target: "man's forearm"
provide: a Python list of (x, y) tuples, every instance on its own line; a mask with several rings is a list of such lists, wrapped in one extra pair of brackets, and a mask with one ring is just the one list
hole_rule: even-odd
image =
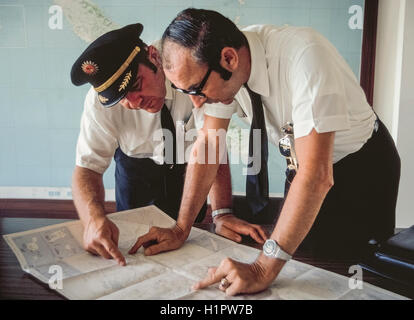
[[(288, 195), (284, 204), (275, 228), (270, 238), (275, 239), (282, 249), (288, 253), (293, 255), (296, 250), (311, 228), (316, 218), (325, 197), (332, 185), (328, 180), (319, 180), (297, 174), (290, 187)], [(285, 264), (284, 260), (268, 258), (263, 253), (257, 258), (259, 263), (265, 265), (267, 270), (272, 278), (276, 277)]]
[(232, 208), (232, 197), (231, 178), (229, 165), (228, 163), (222, 164), (220, 164), (216, 177), (211, 187), (209, 194), (211, 205), (212, 210), (215, 210), (223, 208)]
[[(220, 119), (204, 115), (204, 125), (202, 129), (199, 133), (196, 141), (191, 151), (191, 157), (187, 169), (182, 200), (179, 215), (177, 221), (177, 226), (184, 231), (184, 235), (188, 236), (196, 216), (206, 199), (212, 185), (216, 177), (220, 163), (221, 155), (225, 155), (225, 149), (221, 150), (221, 147), (225, 146), (225, 138), (230, 119)], [(210, 162), (211, 158), (215, 158), (214, 164)]]
[(323, 202), (332, 184), (329, 179), (324, 180), (312, 175), (302, 175), (298, 173), (293, 181), (276, 226), (270, 238), (275, 239), (283, 249), (289, 253), (293, 254), (304, 239), (311, 228), (315, 220)]
[(188, 235), (194, 222), (196, 216), (206, 199), (210, 189), (216, 177), (220, 165), (218, 155), (219, 151), (217, 147), (216, 152), (216, 161), (210, 165), (208, 160), (209, 144), (212, 151), (215, 146), (215, 139), (211, 139), (206, 135), (201, 134), (197, 139), (192, 149), (190, 161), (187, 167), (186, 176), (180, 210), (177, 222), (177, 226), (184, 231), (185, 234)]
[(92, 218), (105, 216), (104, 202), (105, 196), (105, 192), (103, 182), (102, 175), (88, 169), (76, 166), (73, 174), (72, 183), (72, 194), (76, 209), (83, 224), (87, 223)]

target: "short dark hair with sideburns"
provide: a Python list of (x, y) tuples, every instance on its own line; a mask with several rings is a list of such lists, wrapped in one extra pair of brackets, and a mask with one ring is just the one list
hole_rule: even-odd
[(219, 73), (224, 80), (230, 79), (232, 73), (220, 66), (221, 52), (224, 47), (231, 47), (237, 49), (247, 45), (247, 40), (244, 35), (231, 20), (216, 11), (192, 8), (188, 8), (179, 13), (175, 19), (169, 24), (162, 37), (162, 48), (167, 40), (191, 50), (194, 57), (198, 63), (202, 64), (206, 63), (211, 68)]

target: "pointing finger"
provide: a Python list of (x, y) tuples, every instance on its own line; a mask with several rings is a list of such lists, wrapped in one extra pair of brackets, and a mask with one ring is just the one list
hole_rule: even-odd
[(221, 281), (222, 277), (223, 279), (226, 275), (226, 273), (219, 268), (221, 267), (219, 267), (213, 272), (209, 272), (207, 276), (202, 280), (195, 284), (193, 287), (194, 290), (202, 289), (220, 281)]
[(100, 256), (106, 259), (111, 259), (111, 256), (110, 255), (105, 249), (102, 245), (98, 244), (97, 243), (94, 247), (94, 249), (98, 254)]
[(217, 232), (221, 235), (227, 238), (236, 242), (241, 242), (242, 240), (241, 236), (232, 230), (224, 226), (222, 226), (220, 230)]
[(259, 243), (263, 243), (263, 241), (261, 237), (259, 235), (256, 229), (252, 227), (251, 227), (249, 231), (249, 233), (250, 237), (254, 239), (255, 241)]
[(156, 235), (155, 235), (150, 232), (148, 232), (148, 233), (138, 238), (136, 242), (133, 247), (129, 250), (129, 254), (135, 254), (140, 247), (145, 243), (150, 242), (156, 240)]
[(126, 264), (126, 262), (124, 257), (117, 247), (111, 240), (103, 239), (102, 240), (102, 244), (105, 249), (109, 254), (109, 255), (117, 261), (120, 265), (125, 266)]
[(149, 256), (152, 255), (158, 254), (158, 253), (167, 251), (175, 249), (175, 247), (171, 246), (171, 244), (165, 241), (164, 242), (156, 243), (153, 244), (149, 243), (144, 252), (144, 254)]
[(265, 230), (262, 226), (254, 224), (252, 226), (255, 228), (261, 237), (263, 241), (263, 242), (267, 240), (268, 238), (268, 236)]

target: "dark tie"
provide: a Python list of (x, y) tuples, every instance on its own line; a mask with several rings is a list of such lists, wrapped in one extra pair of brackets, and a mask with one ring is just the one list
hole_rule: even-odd
[[(248, 165), (248, 174), (246, 177), (246, 195), (248, 202), (253, 214), (257, 214), (263, 210), (267, 205), (269, 201), (269, 194), (268, 171), (267, 165), (268, 155), (268, 142), (263, 107), (260, 95), (254, 92), (245, 83), (245, 86), (249, 94), (252, 104), (253, 116), (250, 130), (249, 143), (249, 158), (253, 160)], [(253, 129), (260, 129), (260, 147), (256, 146), (256, 151), (253, 147)], [(257, 162), (260, 155), (260, 171), (257, 173), (249, 174), (249, 168), (255, 167), (259, 166)]]
[[(176, 162), (176, 133), (173, 119), (172, 118), (171, 114), (166, 105), (164, 103), (161, 114), (161, 125), (163, 129), (167, 129), (168, 130), (172, 133), (173, 137), (173, 164), (175, 164)], [(164, 157), (165, 155), (165, 147), (164, 149)], [(169, 163), (168, 163), (168, 164), (173, 165)]]

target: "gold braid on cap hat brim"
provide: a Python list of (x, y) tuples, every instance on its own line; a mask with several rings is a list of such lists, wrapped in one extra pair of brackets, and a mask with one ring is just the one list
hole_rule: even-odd
[(137, 45), (125, 61), (115, 73), (106, 81), (101, 85), (98, 87), (93, 88), (99, 93), (105, 90), (113, 84), (128, 67), (137, 54), (140, 52), (140, 49)]

